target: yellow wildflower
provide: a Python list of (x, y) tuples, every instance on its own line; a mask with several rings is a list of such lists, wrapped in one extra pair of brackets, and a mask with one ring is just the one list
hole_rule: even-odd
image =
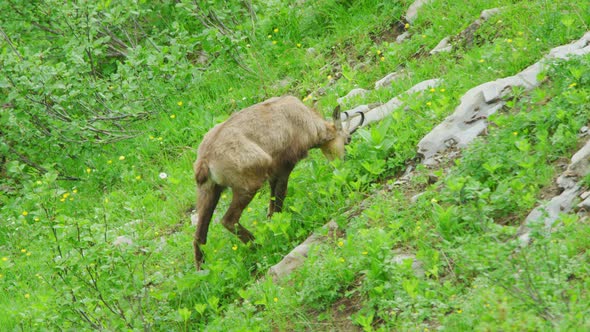
[(405, 29), (409, 29), (410, 25), (409, 23), (406, 23), (404, 26)]
[(175, 114), (171, 114), (170, 117), (172, 119), (173, 119), (177, 116)]
[(236, 251), (238, 248), (238, 246), (237, 245), (233, 245), (232, 248), (232, 250)]
[(276, 297), (274, 297), (273, 300), (275, 303), (278, 302), (278, 298)]
[(273, 31), (274, 33), (278, 33), (279, 31), (278, 27), (277, 29), (276, 27)]
[(28, 214), (28, 212), (27, 211), (23, 211), (22, 214), (23, 216), (27, 216)]
[(178, 106), (182, 106), (183, 104), (183, 102), (182, 101), (178, 101), (177, 104)]
[(119, 160), (121, 161), (125, 160), (125, 156), (121, 155), (120, 157), (119, 155)]

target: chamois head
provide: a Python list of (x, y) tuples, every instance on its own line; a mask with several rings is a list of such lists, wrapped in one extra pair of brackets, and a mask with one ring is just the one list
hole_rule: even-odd
[(340, 105), (337, 105), (332, 114), (332, 124), (330, 124), (330, 129), (333, 138), (324, 143), (320, 147), (321, 151), (327, 159), (331, 161), (335, 159), (343, 159), (345, 154), (345, 145), (349, 143), (349, 134), (347, 128), (343, 128), (341, 119), (340, 114)]

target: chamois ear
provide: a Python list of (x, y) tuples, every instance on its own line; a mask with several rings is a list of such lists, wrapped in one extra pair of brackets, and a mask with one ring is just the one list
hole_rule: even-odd
[(342, 123), (340, 113), (340, 105), (337, 105), (333, 111), (332, 116), (333, 122), (335, 127), (337, 131), (342, 131)]

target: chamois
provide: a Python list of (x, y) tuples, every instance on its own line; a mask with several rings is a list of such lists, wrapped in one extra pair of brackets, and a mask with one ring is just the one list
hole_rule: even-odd
[(206, 244), (209, 225), (222, 191), (227, 187), (231, 188), (233, 196), (230, 206), (221, 221), (224, 227), (238, 236), (241, 241), (246, 243), (254, 239), (254, 235), (239, 223), (240, 216), (265, 181), (269, 180), (271, 198), (268, 210), (268, 216), (281, 211), (286, 194), (289, 175), (298, 161), (306, 157), (309, 149), (320, 148), (324, 155), (330, 160), (343, 157), (348, 137), (347, 129), (343, 129), (338, 105), (334, 110), (331, 123), (323, 119), (321, 115), (305, 106), (300, 100), (292, 96), (271, 98), (261, 103), (251, 106), (232, 115), (228, 120), (213, 127), (204, 137), (198, 149), (198, 157), (194, 165), (195, 177), (197, 185), (197, 209), (198, 219), (194, 242), (195, 263), (198, 271), (203, 261), (203, 254), (200, 245)]

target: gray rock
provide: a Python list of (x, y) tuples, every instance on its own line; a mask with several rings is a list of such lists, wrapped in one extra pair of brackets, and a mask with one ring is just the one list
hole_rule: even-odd
[(405, 72), (401, 71), (397, 71), (389, 74), (384, 77), (376, 82), (375, 85), (375, 90), (378, 90), (384, 88), (388, 88), (391, 86), (392, 82), (399, 79), (404, 76), (405, 76)]
[(437, 53), (446, 52), (450, 52), (453, 48), (450, 42), (451, 37), (447, 36), (440, 41), (429, 53), (432, 55)]
[(492, 9), (487, 9), (482, 11), (479, 18), (485, 21), (489, 20), (493, 15), (495, 15), (500, 12), (501, 9), (499, 8), (490, 8)]
[(577, 177), (583, 177), (590, 172), (590, 141), (587, 141), (585, 145), (578, 151), (574, 155), (571, 160), (571, 164), (568, 166), (567, 172)]
[(405, 15), (405, 19), (410, 23), (414, 22), (418, 15), (418, 10), (424, 5), (432, 1), (433, 0), (415, 0), (409, 7)]
[(554, 197), (546, 203), (533, 209), (529, 214), (517, 232), (521, 245), (527, 245), (530, 241), (531, 224), (540, 223), (548, 232), (561, 213), (569, 213), (572, 209), (574, 199), (578, 196), (580, 187), (576, 186), (566, 190), (559, 195)]
[(113, 241), (113, 245), (116, 246), (126, 245), (130, 245), (134, 242), (131, 239), (125, 236), (119, 236)]
[(410, 33), (407, 31), (403, 33), (398, 36), (397, 35), (396, 41), (397, 43), (401, 43), (402, 42), (410, 36)]
[[(442, 81), (439, 79), (431, 79), (429, 80), (423, 81), (415, 85), (404, 93), (390, 100), (386, 103), (373, 108), (371, 108), (369, 104), (369, 110), (364, 112), (364, 117), (357, 116), (352, 118), (348, 121), (349, 129), (354, 130), (360, 126), (365, 126), (374, 122), (381, 120), (403, 105), (401, 98), (404, 95), (419, 92), (438, 85)], [(361, 123), (361, 119), (365, 120)]]
[(400, 250), (393, 250), (394, 257), (389, 261), (394, 264), (399, 265), (403, 264), (407, 260), (412, 260), (412, 269), (416, 277), (424, 277), (425, 273), (424, 267), (422, 262), (417, 259), (415, 254), (407, 252)]
[(423, 193), (425, 192), (420, 192), (422, 193), (419, 193), (411, 197), (410, 201), (412, 202), (410, 203), (416, 203), (419, 198), (420, 197), (425, 194)]
[[(324, 237), (325, 236), (315, 233), (308, 237), (305, 241), (295, 248), (278, 263), (270, 268), (267, 274), (275, 280), (279, 280), (287, 276), (303, 264), (307, 257), (311, 247), (323, 241)], [(323, 226), (323, 228), (328, 230), (328, 233), (334, 233), (338, 228), (337, 222), (331, 221)]]
[(578, 180), (590, 172), (590, 141), (588, 141), (581, 149), (574, 154), (568, 167), (557, 179), (557, 184), (565, 190), (559, 195), (554, 197), (546, 203), (534, 209), (527, 217), (517, 233), (522, 245), (528, 244), (530, 240), (530, 226), (535, 223), (542, 223), (546, 229), (550, 229), (561, 213), (567, 213), (571, 211), (575, 200), (580, 196), (584, 199), (584, 196), (588, 197), (577, 207), (588, 208), (586, 201), (590, 200), (587, 193), (581, 193), (581, 185)]
[(455, 37), (446, 37), (441, 40), (430, 52), (431, 55), (442, 52), (448, 52), (452, 50), (453, 46), (451, 40), (452, 38), (455, 42), (459, 42), (467, 46), (471, 46), (474, 40), (475, 32), (479, 29), (482, 24), (494, 15), (501, 11), (499, 8), (494, 8), (482, 11), (478, 19), (477, 19)]
[(360, 88), (354, 88), (356, 89), (352, 89), (348, 94), (343, 97), (337, 99), (338, 104), (342, 104), (345, 103), (351, 99), (357, 97), (361, 97), (367, 94), (370, 91)]
[(468, 91), (461, 99), (460, 105), (456, 108), (454, 113), (448, 117), (421, 140), (418, 145), (418, 152), (423, 158), (423, 164), (432, 165), (437, 163), (435, 156), (449, 148), (448, 142), (455, 142), (458, 148), (463, 148), (484, 131), (487, 127), (487, 121), (488, 116), (498, 111), (504, 104), (503, 98), (515, 87), (521, 87), (525, 90), (529, 90), (541, 84), (537, 79), (538, 74), (542, 71), (544, 62), (551, 58), (566, 58), (572, 55), (590, 53), (590, 31), (579, 40), (570, 44), (554, 48), (541, 60), (515, 75), (482, 84)]
[(590, 172), (590, 141), (588, 141), (580, 150), (576, 152), (572, 158), (570, 163), (567, 167), (564, 173), (557, 178), (557, 183), (560, 187), (565, 189), (573, 187), (581, 177), (583, 177)]
[(583, 209), (587, 211), (590, 211), (590, 197), (587, 198), (582, 201), (582, 202), (577, 205), (578, 208)]

